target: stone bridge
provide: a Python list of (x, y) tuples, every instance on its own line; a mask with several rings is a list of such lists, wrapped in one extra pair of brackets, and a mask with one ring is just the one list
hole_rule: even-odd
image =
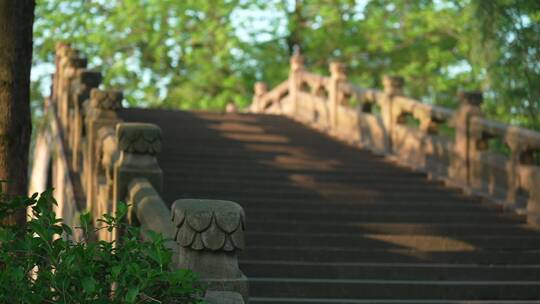
[[(308, 72), (299, 53), (292, 57), (289, 78), (270, 91), (264, 83), (256, 83), (252, 106), (244, 113), (228, 113), (122, 108), (122, 92), (100, 89), (101, 72), (86, 68), (87, 60), (76, 50), (63, 43), (57, 47), (56, 66), (51, 97), (46, 102), (46, 121), (37, 138), (31, 187), (32, 192), (54, 186), (60, 214), (68, 224), (74, 224), (80, 211), (89, 210), (96, 216), (115, 211), (118, 200), (130, 203), (129, 222), (162, 233), (171, 240), (169, 245), (175, 251), (177, 266), (192, 268), (209, 284), (208, 303), (493, 303), (537, 303), (540, 298), (540, 236), (536, 227), (540, 219), (540, 133), (487, 120), (481, 112), (482, 93), (464, 92), (458, 94), (460, 104), (457, 110), (425, 104), (403, 95), (404, 80), (399, 77), (384, 77), (384, 90), (361, 88), (349, 82), (343, 64), (331, 63), (329, 78)], [(122, 231), (103, 232), (95, 238), (115, 241)]]

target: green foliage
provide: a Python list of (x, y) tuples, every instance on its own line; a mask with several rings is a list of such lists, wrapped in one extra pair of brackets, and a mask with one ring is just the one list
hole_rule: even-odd
[(234, 35), (229, 16), (240, 1), (220, 1), (213, 6), (214, 1), (138, 0), (87, 1), (83, 0), (63, 1), (48, 1), (40, 0), (36, 9), (35, 34), (35, 62), (53, 62), (54, 46), (57, 41), (68, 41), (81, 50), (92, 60), (91, 65), (103, 69), (105, 86), (124, 90), (128, 103), (133, 105), (220, 109), (228, 102), (246, 103), (246, 99), (239, 100), (237, 96), (247, 97), (250, 93), (231, 51), (238, 47), (239, 41)]
[(540, 56), (540, 2), (525, 0), (492, 0), (490, 1), (471, 1), (470, 11), (473, 28), (471, 37), (477, 37), (472, 40), (476, 54), (473, 58), (486, 74), (486, 84), (489, 98), (485, 108), (491, 115), (510, 123), (523, 125), (540, 130), (540, 67), (538, 63)]
[[(193, 273), (187, 270), (169, 270), (172, 252), (164, 247), (164, 240), (160, 234), (152, 234), (152, 241), (145, 242), (138, 239), (139, 231), (133, 227), (125, 226), (123, 219), (127, 211), (127, 206), (123, 204), (115, 216), (106, 216), (103, 220), (107, 229), (122, 229), (127, 232), (118, 244), (104, 241), (94, 242), (75, 242), (70, 240), (73, 230), (56, 217), (51, 207), (56, 203), (50, 190), (43, 193), (38, 197), (37, 193), (30, 197), (19, 197), (12, 199), (0, 192), (0, 220), (11, 214), (17, 209), (27, 207), (31, 208), (33, 217), (25, 227), (2, 225), (0, 229), (0, 303), (202, 303), (200, 299), (204, 292)], [(90, 214), (86, 213), (81, 215), (80, 220), (82, 233), (86, 237), (92, 233)]]
[(35, 28), (36, 64), (52, 61), (54, 42), (61, 40), (69, 41), (93, 58), (92, 65), (104, 68), (106, 86), (123, 89), (131, 105), (155, 106), (177, 108), (223, 109), (226, 103), (233, 102), (242, 107), (251, 101), (253, 82), (263, 80), (272, 87), (286, 79), (293, 45), (299, 45), (306, 58), (308, 69), (327, 75), (330, 60), (340, 60), (347, 65), (349, 79), (365, 87), (380, 87), (383, 74), (397, 74), (406, 78), (406, 94), (424, 101), (453, 107), (457, 105), (456, 92), (460, 90), (482, 90), (486, 92), (485, 109), (492, 118), (540, 129), (540, 101), (540, 69), (538, 65), (540, 38), (540, 2), (527, 0), (429, 0), (413, 1), (379, 0), (364, 1), (354, 0), (225, 0), (207, 1), (139, 0), (83, 1), (40, 0), (38, 4)]

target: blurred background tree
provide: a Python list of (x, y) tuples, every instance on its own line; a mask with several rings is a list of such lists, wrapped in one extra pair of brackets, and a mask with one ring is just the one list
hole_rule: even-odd
[[(133, 106), (140, 106), (221, 110), (230, 101), (242, 107), (248, 105), (251, 99), (253, 82), (263, 80), (273, 86), (287, 78), (289, 57), (295, 45), (299, 45), (306, 58), (308, 69), (328, 75), (328, 62), (338, 60), (347, 64), (349, 78), (361, 86), (380, 87), (382, 74), (398, 74), (406, 77), (407, 94), (425, 102), (456, 106), (456, 91), (462, 89), (480, 89), (487, 93), (485, 108), (491, 117), (504, 121), (540, 129), (540, 85), (540, 2), (525, 0), (411, 0), (168, 0), (40, 0), (37, 7), (35, 29), (34, 91), (45, 92), (49, 84), (45, 75), (52, 71), (54, 43), (60, 40), (71, 42), (86, 53), (91, 60), (91, 66), (99, 67), (104, 71), (106, 85), (123, 89), (128, 103)], [(34, 93), (35, 100), (40, 100), (40, 93)]]

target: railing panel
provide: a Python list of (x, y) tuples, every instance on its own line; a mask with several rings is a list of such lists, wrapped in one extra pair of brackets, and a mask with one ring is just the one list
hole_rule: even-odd
[(317, 128), (324, 129), (328, 129), (330, 126), (330, 111), (328, 103), (325, 99), (320, 97), (309, 94), (310, 93), (299, 92), (298, 95), (297, 108), (298, 113), (294, 116), (298, 119), (303, 122), (311, 125)]
[(368, 113), (363, 113), (359, 114), (360, 134), (360, 144), (364, 147), (373, 151), (378, 154), (386, 154), (389, 148), (388, 141), (389, 134), (387, 130), (384, 126), (384, 122), (380, 116)]
[(523, 213), (530, 213), (530, 220), (532, 221), (537, 218), (537, 207), (540, 203), (538, 192), (539, 181), (538, 174), (540, 167), (531, 156), (536, 151), (540, 151), (540, 133), (529, 130), (509, 126), (476, 116), (471, 122), (471, 135), (473, 142), (471, 157), (471, 186), (473, 190), (494, 198), (511, 208)]
[(351, 143), (359, 143), (361, 138), (361, 132), (359, 116), (359, 111), (349, 107), (339, 105), (337, 108), (337, 123), (335, 133), (342, 139), (347, 141)]
[(449, 169), (451, 165), (451, 160), (453, 156), (453, 148), (454, 150), (453, 140), (444, 135), (432, 135), (424, 138), (425, 164), (425, 170), (427, 171), (431, 178), (445, 180), (449, 178)]

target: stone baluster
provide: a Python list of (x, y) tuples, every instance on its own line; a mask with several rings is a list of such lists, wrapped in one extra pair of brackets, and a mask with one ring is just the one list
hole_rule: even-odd
[(85, 188), (87, 195), (87, 207), (95, 212), (95, 207), (97, 204), (97, 195), (99, 188), (99, 178), (98, 173), (101, 166), (99, 163), (99, 156), (102, 150), (98, 150), (100, 136), (102, 140), (105, 135), (98, 132), (101, 128), (114, 127), (121, 121), (118, 116), (116, 111), (121, 109), (122, 93), (117, 91), (104, 91), (96, 89), (92, 89), (90, 95), (90, 101), (86, 117), (86, 145), (83, 157), (83, 181), (85, 184)]
[(329, 86), (329, 100), (331, 112), (331, 120), (330, 124), (332, 127), (336, 127), (338, 123), (338, 108), (342, 101), (343, 95), (340, 91), (340, 83), (346, 82), (347, 78), (345, 71), (345, 67), (342, 63), (338, 62), (331, 62), (329, 68), (331, 74)]
[(236, 203), (228, 201), (191, 199), (181, 199), (174, 202), (171, 210), (174, 224), (176, 229), (176, 235), (175, 239), (179, 246), (178, 267), (190, 269), (199, 274), (202, 281), (208, 285), (208, 290), (216, 292), (236, 292), (243, 296), (244, 302), (248, 303), (248, 280), (239, 268), (237, 257), (237, 251), (244, 249), (244, 232), (245, 216), (242, 207)]
[[(520, 192), (525, 188), (524, 185), (531, 181), (526, 182), (519, 176), (519, 172), (525, 167), (537, 166), (533, 155), (540, 150), (540, 143), (533, 140), (527, 140), (521, 137), (517, 128), (508, 127), (506, 131), (507, 133), (504, 137), (506, 143), (510, 149), (511, 153), (509, 161), (511, 161), (507, 171), (508, 175), (508, 183), (511, 187), (508, 192), (507, 202), (518, 202), (520, 198)], [(537, 204), (540, 192), (538, 189), (532, 189), (529, 194), (527, 205), (528, 213), (528, 221), (531, 223), (538, 224), (538, 211), (539, 207)], [(523, 206), (515, 206), (519, 208), (523, 208)]]
[[(515, 196), (517, 197), (519, 191), (523, 188), (529, 190), (526, 206), (527, 214), (527, 223), (537, 226), (540, 226), (540, 187), (536, 186), (536, 187), (529, 185), (540, 185), (540, 174), (528, 174), (527, 178), (519, 180), (516, 177), (516, 182), (514, 185), (516, 191)], [(514, 164), (514, 170), (528, 171), (532, 171), (531, 168), (538, 167), (539, 163), (536, 163), (534, 153), (540, 153), (539, 141), (531, 142), (532, 146), (521, 146), (519, 150), (516, 151), (517, 159), (520, 165)]]
[(483, 115), (480, 107), (483, 101), (483, 97), (481, 92), (460, 92), (458, 95), (460, 105), (453, 119), (453, 124), (455, 128), (455, 137), (454, 148), (451, 166), (449, 174), (452, 180), (458, 184), (466, 187), (470, 185), (471, 181), (471, 160), (477, 149), (485, 149), (486, 142), (482, 140), (481, 136), (473, 136), (471, 125), (471, 118), (477, 116), (481, 117)]
[(83, 133), (84, 114), (83, 107), (83, 103), (90, 98), (90, 94), (91, 90), (98, 87), (101, 80), (101, 73), (85, 69), (79, 69), (77, 72), (72, 90), (73, 110), (73, 118), (70, 137), (69, 140), (69, 144), (71, 148), (72, 156), (71, 166), (73, 171), (77, 172), (80, 170), (81, 154), (81, 144)]
[(398, 117), (399, 113), (395, 109), (393, 101), (394, 97), (403, 95), (404, 82), (404, 78), (400, 76), (389, 76), (387, 75), (383, 77), (383, 85), (384, 91), (383, 100), (381, 106), (381, 114), (384, 126), (386, 131), (385, 138), (385, 153), (391, 153), (392, 149), (392, 140), (393, 136), (394, 126), (397, 122)]
[(102, 218), (103, 214), (112, 214), (112, 204), (113, 174), (114, 165), (119, 156), (117, 147), (116, 134), (114, 127), (109, 125), (100, 128), (97, 133), (95, 146), (96, 156), (96, 166), (94, 167), (93, 178), (95, 179), (94, 190), (97, 193), (94, 197), (96, 198), (92, 205), (91, 209), (94, 221), (94, 227), (98, 228), (97, 239), (111, 241), (113, 240), (112, 234), (108, 230), (102, 229), (98, 229), (103, 227), (103, 223), (97, 220)]
[(292, 111), (291, 115), (295, 116), (297, 113), (298, 104), (299, 100), (298, 95), (300, 90), (301, 82), (302, 84), (301, 74), (304, 69), (304, 57), (300, 54), (300, 50), (297, 46), (293, 55), (290, 60), (289, 83), (289, 97), (292, 104)]
[(252, 111), (256, 113), (260, 113), (264, 110), (264, 106), (261, 99), (262, 99), (264, 95), (268, 92), (268, 87), (266, 83), (262, 82), (256, 82), (254, 86), (254, 90), (255, 94), (253, 98), (252, 107)]
[(507, 169), (509, 190), (507, 193), (507, 198), (505, 199), (509, 202), (513, 202), (517, 203), (518, 195), (518, 191), (520, 187), (519, 182), (518, 171), (522, 162), (522, 160), (526, 160), (526, 156), (527, 154), (525, 148), (519, 141), (512, 138), (508, 138), (506, 142), (511, 152), (509, 160), (511, 165), (510, 166), (508, 171)]

